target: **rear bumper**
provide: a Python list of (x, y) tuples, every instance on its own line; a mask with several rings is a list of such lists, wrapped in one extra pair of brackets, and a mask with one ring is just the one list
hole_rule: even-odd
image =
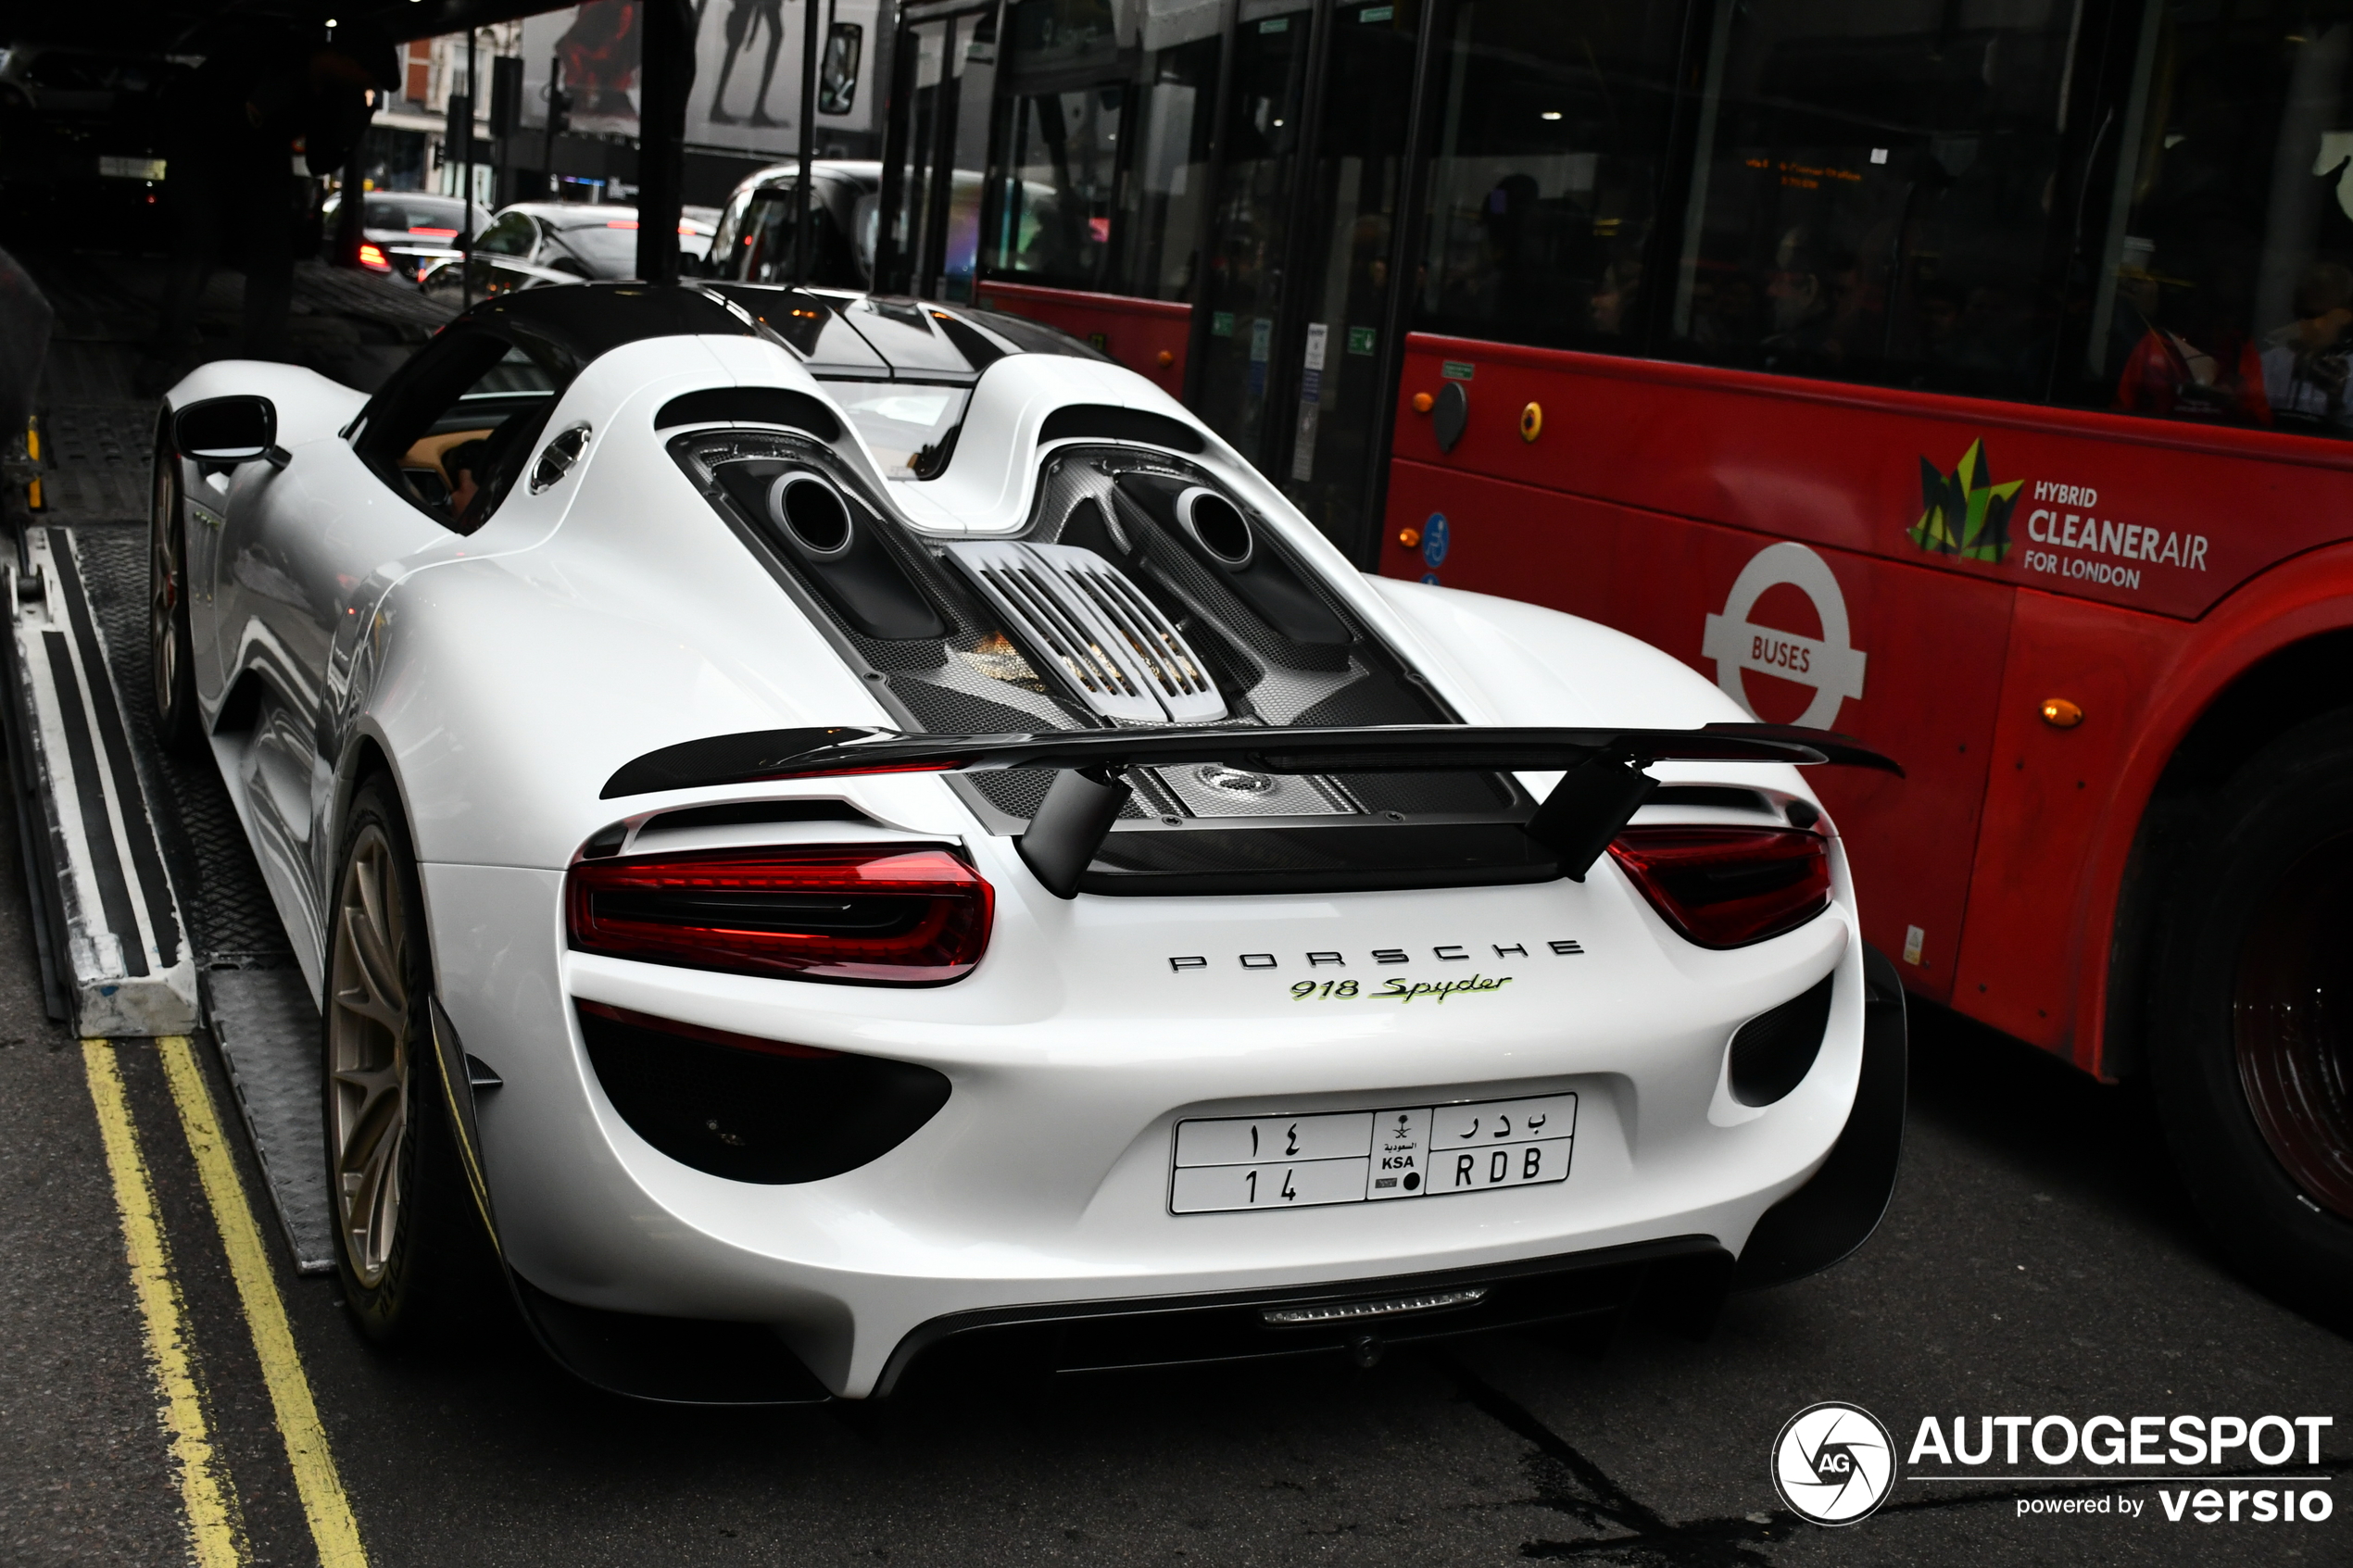
[[(923, 1323), (898, 1342), (868, 1397), (887, 1399), (912, 1381), (953, 1368), (1052, 1374), (1323, 1355), (1347, 1355), (1368, 1366), (1388, 1348), (1517, 1326), (1626, 1313), (1640, 1305), (1672, 1322), (1710, 1322), (1733, 1273), (1733, 1259), (1708, 1236), (1680, 1236), (1484, 1268), (1340, 1282), (1315, 1286), (1017, 1307), (950, 1313)], [(516, 1304), (546, 1351), (577, 1376), (608, 1392), (655, 1402), (721, 1406), (770, 1406), (827, 1402), (833, 1396), (772, 1330), (762, 1325), (608, 1311), (563, 1301), (511, 1273)]]
[(1868, 946), (1862, 949), (1866, 1000), (1863, 1058), (1852, 1110), (1845, 1127), (1824, 1164), (1806, 1184), (1770, 1208), (1751, 1233), (1741, 1256), (1734, 1287), (1745, 1290), (1787, 1283), (1828, 1268), (1857, 1249), (1876, 1229), (1891, 1200), (1901, 1156), (1908, 1071), (1908, 1037), (1905, 997), (1899, 975), (1884, 954)]
[[(1709, 1236), (1682, 1236), (1485, 1268), (1342, 1282), (1315, 1286), (970, 1311), (937, 1318), (910, 1333), (892, 1353), (874, 1390), (876, 1398), (891, 1394), (914, 1369), (950, 1361), (1018, 1365), (1053, 1372), (1086, 1372), (1323, 1354), (1376, 1355), (1387, 1346), (1623, 1311), (1642, 1300), (1707, 1307), (1722, 1295), (1731, 1258)], [(1269, 1321), (1275, 1312), (1311, 1312), (1305, 1323)]]

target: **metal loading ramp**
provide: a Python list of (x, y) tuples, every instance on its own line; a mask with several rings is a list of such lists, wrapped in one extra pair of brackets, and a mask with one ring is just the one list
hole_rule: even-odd
[(210, 1029), (299, 1271), (332, 1270), (332, 1230), (323, 1175), (318, 1014), (209, 757), (173, 758), (156, 742), (146, 643), (146, 528), (133, 524), (31, 528), (9, 571), (11, 625), (6, 644), (10, 760), (50, 1010), (87, 1037), (183, 1034)]

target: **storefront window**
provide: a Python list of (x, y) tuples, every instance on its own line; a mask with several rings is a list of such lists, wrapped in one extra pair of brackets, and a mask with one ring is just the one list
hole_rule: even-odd
[(1698, 136), (1665, 350), (1677, 356), (1816, 376), (2030, 399), (2045, 395), (2061, 316), (2051, 241), (2059, 208), (2057, 170), (2082, 0), (1873, 0), (1873, 4), (1826, 5), (1818, 0), (1716, 0), (1696, 13), (1709, 31)]

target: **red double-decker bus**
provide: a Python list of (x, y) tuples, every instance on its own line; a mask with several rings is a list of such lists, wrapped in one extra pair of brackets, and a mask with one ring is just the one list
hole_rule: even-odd
[(1821, 786), (1853, 850), (1866, 921), (1915, 992), (2113, 1079), (2146, 1075), (2186, 1184), (2224, 1249), (2277, 1286), (2341, 1298), (2353, 1283), (2353, 18), (2287, 0), (949, 0), (903, 9), (873, 265), (879, 286), (988, 304), (1065, 327), (1184, 396), (1368, 570), (1544, 603), (1619, 627), (1685, 659), (1761, 718), (1847, 729), (1904, 759), (1909, 778), (1838, 777)]

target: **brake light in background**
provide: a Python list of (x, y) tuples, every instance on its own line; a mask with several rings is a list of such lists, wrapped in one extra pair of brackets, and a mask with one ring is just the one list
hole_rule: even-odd
[(390, 271), (390, 264), (385, 253), (375, 244), (363, 242), (359, 248), (359, 259), (362, 266), (373, 270)]
[(438, 240), (455, 239), (458, 234), (457, 229), (416, 226), (412, 225), (408, 232), (412, 235)]
[(575, 949), (639, 960), (764, 976), (870, 985), (934, 985), (959, 980), (975, 967), (987, 947), (993, 917), (993, 891), (971, 866), (946, 848), (829, 845), (777, 847), (579, 862), (569, 872), (566, 904), (571, 944)]
[(1627, 828), (1611, 845), (1609, 852), (1663, 918), (1694, 944), (1712, 948), (1739, 947), (1786, 933), (1810, 921), (1829, 904), (1830, 878), (1826, 842), (1819, 834), (1797, 830), (1696, 825)]

